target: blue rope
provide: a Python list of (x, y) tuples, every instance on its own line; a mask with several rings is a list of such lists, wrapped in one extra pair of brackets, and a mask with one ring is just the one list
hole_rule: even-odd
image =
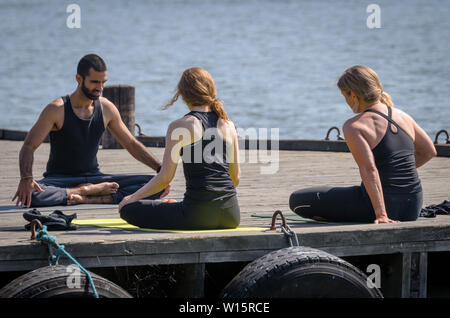
[(37, 233), (36, 241), (41, 241), (46, 243), (50, 246), (53, 245), (58, 249), (55, 257), (53, 260), (53, 265), (57, 265), (61, 253), (63, 253), (75, 264), (84, 272), (90, 284), (94, 294), (95, 298), (99, 298), (98, 294), (95, 287), (92, 277), (88, 271), (78, 262), (65, 250), (65, 246), (61, 244), (61, 245), (56, 242), (56, 237), (48, 234), (46, 225), (43, 225), (41, 230), (38, 230), (38, 235)]

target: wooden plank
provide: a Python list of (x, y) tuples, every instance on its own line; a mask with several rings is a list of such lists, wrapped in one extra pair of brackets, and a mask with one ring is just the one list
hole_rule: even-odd
[(420, 278), (419, 287), (419, 292), (418, 297), (421, 298), (426, 298), (427, 296), (427, 283), (428, 263), (428, 253), (426, 252), (421, 252), (420, 255), (420, 259), (419, 266), (420, 270), (419, 273), (420, 275), (419, 280)]
[[(57, 236), (60, 244), (65, 244), (68, 251), (83, 264), (89, 267), (122, 266), (153, 264), (174, 264), (239, 261), (249, 261), (261, 256), (272, 250), (289, 247), (283, 234), (274, 232), (242, 233), (238, 236), (230, 234), (178, 235), (164, 233), (158, 238), (146, 233), (137, 240), (130, 240), (130, 235), (119, 230), (117, 236), (113, 234), (115, 239), (104, 240), (104, 235), (86, 230), (80, 233), (67, 232)], [(300, 239), (301, 245), (318, 248), (338, 256), (389, 254), (408, 252), (441, 251), (450, 250), (449, 226), (446, 233), (441, 235), (446, 238), (438, 241), (428, 235), (436, 228), (432, 226), (425, 227), (421, 232), (417, 233), (417, 227), (412, 227), (390, 231), (380, 235), (376, 226), (372, 230), (358, 231), (352, 230), (352, 226), (346, 230), (336, 231), (315, 232), (319, 229), (304, 229)], [(12, 266), (13, 262), (17, 262), (17, 266), (23, 268), (23, 262), (30, 262), (30, 270), (38, 260), (47, 259), (47, 247), (24, 240), (23, 244), (3, 246), (0, 250), (0, 270), (9, 270)], [(378, 235), (381, 239), (372, 239)]]
[(205, 263), (196, 263), (194, 264), (187, 264), (183, 266), (183, 276), (180, 280), (177, 285), (177, 290), (175, 293), (174, 297), (195, 298), (200, 298), (204, 297), (205, 292), (204, 288), (205, 282)]
[[(349, 152), (348, 146), (344, 140), (312, 140), (290, 139), (282, 139), (274, 141), (270, 140), (254, 140), (244, 137), (239, 139), (239, 145), (240, 149), (271, 149), (301, 151), (318, 151), (322, 152), (326, 151), (337, 152)], [(120, 115), (134, 136), (134, 95), (122, 94), (116, 92), (108, 94), (104, 91), (103, 95), (112, 101), (116, 106), (125, 103), (126, 105)], [(165, 136), (147, 136), (141, 130), (140, 126), (138, 126), (139, 132), (137, 139), (147, 147), (165, 147)], [(6, 129), (0, 129), (0, 140), (7, 140), (22, 141), (26, 138), (27, 131), (21, 131)], [(435, 139), (435, 147), (437, 151), (437, 156), (444, 157), (450, 157), (450, 145), (448, 142), (444, 144), (438, 144)], [(113, 88), (117, 89), (121, 87), (131, 87), (127, 85), (112, 85), (104, 88)], [(44, 142), (50, 142), (47, 136)], [(111, 149), (106, 142), (106, 147)], [(120, 111), (123, 108), (118, 107)], [(107, 131), (105, 134), (109, 134)]]
[(402, 298), (426, 298), (427, 290), (427, 252), (408, 252), (403, 254), (402, 282)]
[(404, 298), (409, 298), (411, 294), (411, 257), (412, 253), (410, 252), (406, 252), (408, 253), (403, 253), (402, 262), (402, 290), (401, 297)]

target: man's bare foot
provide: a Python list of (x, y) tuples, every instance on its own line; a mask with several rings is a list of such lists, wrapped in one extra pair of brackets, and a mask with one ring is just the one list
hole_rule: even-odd
[(104, 183), (92, 184), (88, 184), (90, 183), (80, 185), (75, 188), (68, 189), (67, 188), (69, 196), (71, 194), (75, 194), (83, 196), (98, 196), (107, 195), (111, 194), (116, 193), (119, 187), (119, 184), (115, 182), (102, 182)]
[(114, 203), (114, 201), (111, 195), (93, 196), (85, 196), (77, 194), (69, 194), (68, 197), (67, 201), (67, 205), (88, 204), (110, 204)]
[(67, 205), (75, 205), (85, 203), (83, 199), (84, 199), (83, 196), (82, 196), (78, 194), (68, 194)]

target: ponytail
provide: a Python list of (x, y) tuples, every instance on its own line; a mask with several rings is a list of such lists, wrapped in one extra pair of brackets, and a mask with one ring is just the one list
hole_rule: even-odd
[(383, 91), (382, 91), (380, 95), (380, 102), (390, 107), (394, 107), (394, 105), (391, 98), (389, 94)]
[(215, 97), (216, 98), (211, 98), (210, 108), (216, 113), (219, 118), (226, 120), (230, 120), (224, 108), (222, 101)]

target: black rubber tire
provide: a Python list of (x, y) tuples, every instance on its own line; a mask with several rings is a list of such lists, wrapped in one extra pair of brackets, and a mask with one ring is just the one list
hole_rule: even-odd
[[(71, 272), (67, 270), (67, 266), (57, 265), (51, 266), (43, 267), (27, 273), (17, 278), (5, 286), (0, 291), (0, 298), (89, 298), (93, 298), (94, 294), (84, 272), (80, 271), (80, 288), (69, 288), (67, 285), (67, 280)], [(120, 287), (108, 280), (100, 276), (90, 272), (92, 278), (97, 292), (100, 298), (132, 298), (132, 296)]]
[(247, 265), (224, 289), (220, 296), (224, 298), (383, 298), (381, 292), (375, 287), (369, 288), (367, 282), (367, 276), (351, 264), (335, 256), (320, 250), (306, 247), (290, 247), (269, 253)]

